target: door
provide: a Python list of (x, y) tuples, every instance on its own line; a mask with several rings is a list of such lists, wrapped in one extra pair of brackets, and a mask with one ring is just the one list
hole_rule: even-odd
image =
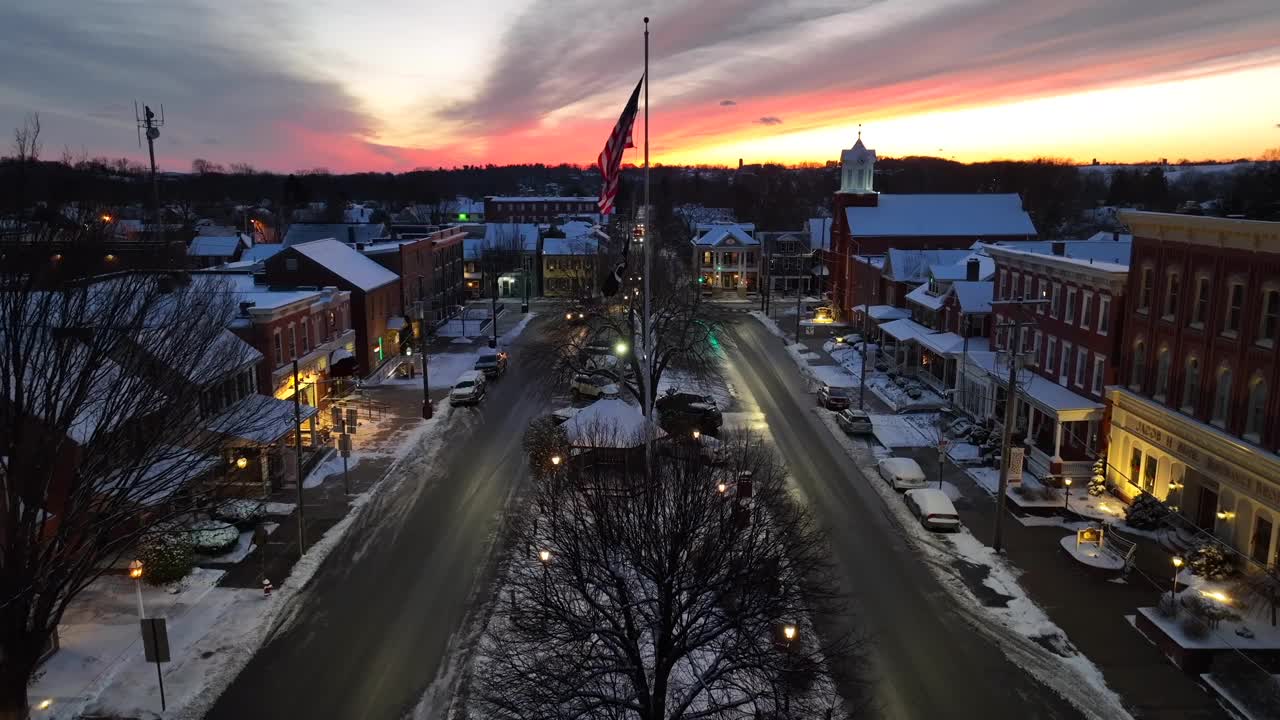
[(1268, 553), (1270, 548), (1273, 526), (1268, 518), (1259, 515), (1256, 519), (1250, 546), (1250, 557), (1256, 562), (1263, 565), (1268, 563)]
[(1196, 525), (1203, 529), (1212, 531), (1215, 525), (1218, 501), (1218, 493), (1207, 488), (1201, 487), (1196, 518)]

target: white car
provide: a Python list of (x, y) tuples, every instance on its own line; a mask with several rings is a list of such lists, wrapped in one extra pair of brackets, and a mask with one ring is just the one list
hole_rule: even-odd
[(954, 532), (960, 529), (961, 523), (956, 510), (950, 499), (940, 490), (933, 488), (922, 488), (907, 491), (904, 496), (907, 505), (925, 528)]
[(477, 404), (484, 398), (486, 391), (486, 380), (483, 372), (473, 370), (462, 373), (449, 392), (450, 405)]
[(571, 392), (577, 397), (598, 398), (604, 396), (615, 396), (619, 394), (619, 389), (616, 383), (605, 377), (579, 374), (575, 376), (570, 386)]
[(878, 463), (879, 474), (896, 490), (905, 490), (926, 487), (926, 477), (920, 465), (914, 460), (907, 458), (892, 457), (881, 459)]

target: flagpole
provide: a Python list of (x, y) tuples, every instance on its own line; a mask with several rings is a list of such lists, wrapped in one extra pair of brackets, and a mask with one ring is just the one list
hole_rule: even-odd
[(645, 450), (647, 474), (652, 477), (651, 466), (653, 426), (652, 407), (653, 390), (650, 386), (653, 380), (652, 369), (652, 337), (650, 324), (651, 300), (650, 302), (651, 250), (654, 239), (650, 202), (649, 116), (649, 18), (645, 15), (644, 20), (644, 193), (645, 224), (643, 255), (643, 274), (644, 292), (642, 325), (643, 329), (644, 365), (645, 379), (643, 385), (645, 393), (643, 401), (644, 414), (646, 419)]

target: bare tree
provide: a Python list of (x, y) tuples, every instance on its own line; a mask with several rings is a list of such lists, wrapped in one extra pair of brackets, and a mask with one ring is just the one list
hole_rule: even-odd
[(0, 265), (0, 668), (0, 718), (26, 718), (28, 680), (71, 600), (142, 538), (158, 531), (179, 514), (214, 500), (229, 462), (225, 445), (231, 437), (250, 437), (281, 419), (270, 415), (269, 399), (252, 394), (248, 379), (261, 355), (225, 329), (238, 308), (227, 287), (171, 274), (137, 272), (91, 277), (74, 272), (74, 257), (101, 257), (100, 239), (78, 225), (71, 235), (41, 229), (34, 241), (47, 248), (25, 263), (14, 255)]
[(18, 175), (15, 196), (15, 209), (20, 226), (25, 218), (26, 186), (30, 167), (38, 162), (42, 146), (40, 139), (41, 126), (39, 113), (30, 113), (25, 117), (23, 126), (14, 129), (13, 156), (12, 160), (16, 163)]
[[(693, 380), (708, 378), (717, 373), (727, 339), (709, 313), (694, 279), (682, 265), (655, 258), (651, 290), (652, 371), (646, 376), (643, 352), (643, 304), (640, 263), (633, 260), (628, 263), (624, 285), (618, 294), (591, 310), (585, 331), (574, 325), (561, 326), (557, 340), (557, 367), (564, 378), (579, 374), (605, 376), (619, 384), (635, 399), (642, 401), (647, 391), (654, 400), (665, 372), (676, 370)], [(613, 353), (616, 360), (603, 361), (602, 353)]]
[(744, 435), (732, 441), (731, 463), (720, 468), (704, 463), (693, 444), (666, 445), (658, 457), (652, 481), (645, 481), (644, 463), (627, 457), (623, 449), (643, 441), (603, 427), (574, 439), (573, 457), (563, 457), (558, 470), (543, 473), (532, 494), (538, 511), (521, 516), (512, 526), (510, 561), (473, 670), (479, 716), (490, 718), (557, 718), (667, 720), (686, 718), (846, 718), (827, 667), (850, 660), (856, 646), (846, 638), (826, 643), (816, 635), (808, 619), (838, 610), (825, 539), (812, 517), (789, 498), (781, 465), (759, 440)]

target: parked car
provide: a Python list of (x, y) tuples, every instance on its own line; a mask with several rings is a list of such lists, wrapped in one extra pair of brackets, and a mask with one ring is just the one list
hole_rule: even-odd
[(679, 435), (696, 430), (704, 434), (716, 434), (722, 423), (722, 415), (714, 398), (710, 396), (686, 392), (674, 392), (665, 394), (656, 400), (655, 405), (659, 415), (659, 426), (668, 433)]
[(935, 488), (922, 488), (907, 491), (904, 496), (907, 505), (925, 528), (954, 532), (959, 530), (961, 523), (955, 508), (951, 501), (944, 492)]
[(924, 488), (926, 483), (926, 478), (923, 470), (915, 460), (908, 458), (891, 457), (882, 459), (878, 463), (878, 471), (882, 478), (888, 482), (896, 490)]
[(486, 380), (483, 372), (473, 370), (462, 373), (449, 392), (449, 400), (451, 405), (475, 404), (481, 401), (486, 393)]
[(498, 352), (481, 354), (473, 366), (474, 370), (483, 372), (486, 377), (495, 378), (504, 374), (507, 368), (508, 358), (507, 352)]
[(819, 389), (817, 397), (819, 405), (828, 409), (837, 410), (842, 410), (850, 407), (852, 396), (852, 392), (851, 388), (824, 383)]
[(576, 397), (598, 398), (602, 396), (615, 396), (620, 392), (617, 384), (612, 380), (604, 376), (580, 374), (574, 377), (570, 385), (571, 392)]
[(870, 415), (862, 410), (850, 408), (839, 412), (836, 417), (836, 422), (847, 434), (856, 435), (872, 434), (874, 429)]
[(584, 308), (575, 305), (568, 309), (565, 314), (565, 320), (572, 324), (577, 324), (584, 321), (586, 313)]

